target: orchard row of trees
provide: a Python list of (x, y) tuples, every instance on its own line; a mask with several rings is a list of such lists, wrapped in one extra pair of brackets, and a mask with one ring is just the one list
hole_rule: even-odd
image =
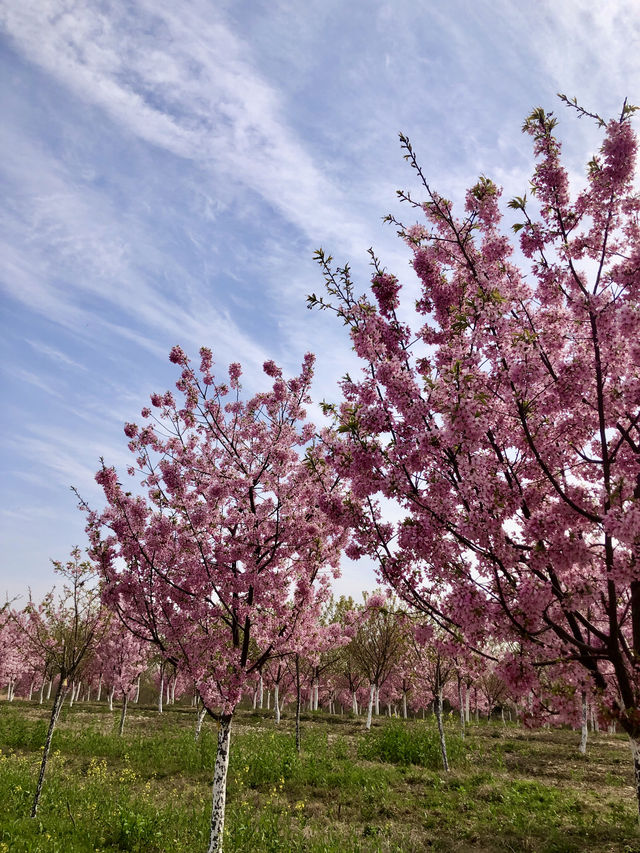
[[(357, 295), (349, 270), (318, 251), (328, 295), (309, 297), (309, 306), (334, 311), (347, 328), (363, 372), (341, 381), (342, 402), (323, 404), (332, 425), (319, 431), (307, 419), (314, 357), (306, 355), (299, 375), (288, 380), (271, 360), (263, 365), (271, 387), (246, 399), (242, 393), (240, 364), (232, 364), (225, 379), (215, 378), (211, 352), (203, 347), (198, 368), (177, 345), (169, 357), (180, 371), (177, 392), (153, 395), (140, 424), (125, 424), (132, 459), (130, 488), (104, 462), (97, 476), (107, 501), (103, 511), (86, 506), (89, 555), (101, 578), (100, 598), (138, 642), (149, 644), (195, 688), (204, 709), (219, 721), (209, 853), (221, 850), (231, 722), (241, 697), (286, 661), (292, 662), (296, 693), (312, 656), (356, 647), (361, 618), (323, 619), (342, 554), (374, 557), (382, 583), (394, 591), (404, 615), (375, 600), (363, 612), (378, 612), (380, 636), (398, 631), (405, 649), (384, 661), (363, 651), (357, 662), (369, 692), (368, 707), (398, 679), (398, 659), (428, 649), (437, 689), (420, 682), (429, 667), (407, 668), (407, 696), (441, 695), (451, 668), (461, 693), (472, 674), (471, 655), (495, 673), (519, 709), (540, 720), (549, 708), (568, 717), (591, 699), (599, 716), (615, 722), (630, 736), (640, 803), (640, 198), (634, 186), (637, 140), (629, 122), (635, 108), (625, 104), (619, 117), (608, 122), (564, 99), (580, 113), (595, 120), (602, 129), (603, 145), (587, 166), (586, 179), (572, 196), (552, 113), (537, 108), (524, 123), (537, 159), (528, 194), (509, 201), (520, 246), (514, 246), (503, 230), (499, 188), (484, 176), (467, 192), (463, 213), (428, 184), (407, 137), (400, 136), (405, 155), (421, 182), (424, 200), (398, 194), (422, 220), (408, 226), (389, 216), (408, 248), (419, 284), (408, 290), (374, 258), (370, 295)], [(70, 659), (63, 679), (74, 678), (76, 664)]]
[[(300, 751), (300, 712), (304, 704), (309, 712), (347, 713), (366, 717), (365, 729), (370, 729), (373, 713), (406, 717), (430, 710), (435, 714), (439, 730), (443, 768), (449, 771), (443, 717), (444, 707), (457, 712), (462, 737), (473, 714), (477, 723), (481, 712), (490, 718), (493, 711), (538, 722), (544, 719), (583, 727), (580, 750), (586, 752), (588, 703), (593, 727), (598, 728), (597, 706), (578, 671), (552, 682), (544, 680), (528, 693), (522, 706), (520, 692), (511, 690), (501, 671), (500, 659), (510, 659), (506, 650), (491, 649), (497, 664), (487, 666), (486, 658), (451, 642), (451, 637), (435, 630), (421, 615), (400, 608), (393, 598), (375, 592), (357, 606), (351, 598), (329, 603), (306, 643), (304, 652), (283, 652), (268, 659), (247, 683), (242, 696), (254, 708), (272, 710), (278, 725), (286, 703), (295, 704), (297, 746)], [(100, 599), (97, 589), (90, 585), (92, 568), (75, 550), (72, 560), (57, 569), (69, 582), (57, 599), (53, 590), (38, 607), (31, 603), (22, 611), (6, 608), (0, 628), (0, 686), (5, 686), (8, 702), (18, 695), (41, 704), (54, 693), (50, 722), (32, 814), (36, 815), (54, 728), (66, 696), (71, 707), (75, 702), (104, 701), (113, 712), (114, 700), (121, 703), (119, 734), (123, 734), (129, 700), (138, 703), (142, 681), (156, 693), (158, 711), (184, 697), (197, 709), (195, 735), (197, 741), (207, 709), (201, 702), (198, 687), (183, 668), (161, 656), (152, 644), (138, 639)]]

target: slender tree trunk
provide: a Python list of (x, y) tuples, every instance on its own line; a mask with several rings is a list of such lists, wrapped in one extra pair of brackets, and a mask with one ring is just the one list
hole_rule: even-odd
[(276, 681), (274, 688), (274, 703), (275, 721), (276, 725), (280, 725), (280, 715), (279, 692), (279, 685)]
[(468, 726), (471, 722), (470, 707), (470, 693), (469, 686), (467, 683), (465, 686), (465, 722)]
[(196, 742), (199, 740), (203, 723), (206, 713), (206, 708), (203, 704), (203, 707), (198, 710), (195, 731), (194, 735), (194, 739)]
[(356, 693), (355, 691), (352, 691), (352, 712), (354, 716), (358, 716), (358, 705)]
[(160, 683), (158, 697), (158, 712), (163, 713), (164, 684), (164, 675), (162, 672)]
[(39, 694), (39, 704), (42, 704), (43, 702), (44, 695), (45, 679), (43, 678)]
[(141, 674), (139, 674), (137, 680), (136, 686), (136, 690), (134, 702), (137, 704), (139, 701), (140, 692), (141, 678)]
[(174, 675), (174, 677), (171, 683), (171, 704), (175, 704), (175, 699), (176, 683), (177, 679)]
[(270, 688), (267, 692), (267, 710), (268, 712), (271, 708), (271, 692)]
[(366, 725), (366, 730), (370, 730), (371, 726), (372, 718), (372, 714), (374, 699), (375, 689), (375, 685), (371, 683), (368, 707)]
[(581, 754), (586, 755), (588, 735), (588, 711), (586, 690), (581, 690), (581, 738), (579, 746), (579, 750)]
[(406, 692), (403, 692), (403, 719), (407, 719), (408, 714), (407, 713), (407, 696)]
[(110, 691), (109, 690), (108, 701), (109, 711), (113, 711), (114, 710), (113, 705), (113, 700), (114, 696), (115, 688), (112, 687)]
[(48, 683), (47, 696), (46, 695), (47, 700), (50, 700), (52, 691), (53, 678), (51, 678)]
[(460, 726), (461, 737), (464, 738), (465, 736), (465, 710), (463, 702), (462, 680), (459, 676), (457, 680), (459, 710)]
[(69, 694), (69, 705), (70, 709), (73, 705), (75, 692), (75, 682), (72, 682), (71, 687)]
[(380, 709), (379, 704), (379, 687), (377, 684), (375, 687), (375, 712), (376, 716), (379, 716)]
[(123, 701), (120, 719), (119, 728), (119, 736), (123, 736), (124, 727), (127, 710), (128, 704), (128, 694), (123, 692)]
[(296, 665), (296, 711), (295, 728), (296, 748), (299, 755), (301, 751), (300, 722), (301, 700), (300, 668), (299, 665), (299, 657), (297, 654), (295, 659)]
[(441, 686), (439, 686), (437, 692), (437, 700), (435, 704), (435, 711), (437, 722), (443, 766), (445, 773), (449, 771), (448, 757), (447, 756), (445, 735), (444, 731), (442, 714), (443, 710), (443, 690)]
[(208, 853), (222, 853), (223, 836), (226, 798), (226, 783), (229, 759), (230, 738), (232, 714), (221, 715), (218, 733), (217, 748), (213, 785), (212, 802), (212, 811), (210, 829), (210, 840)]
[(630, 744), (632, 752), (634, 767), (634, 779), (637, 805), (638, 807), (638, 820), (640, 824), (640, 739), (635, 739), (630, 737)]
[(262, 675), (260, 673), (259, 680), (259, 707), (261, 711), (263, 709), (264, 695), (264, 687)]
[(99, 678), (96, 701), (99, 702), (101, 698), (102, 686), (102, 672), (99, 677)]
[(318, 711), (318, 705), (319, 683), (317, 675), (314, 679), (313, 688), (313, 711)]
[(53, 705), (50, 718), (49, 726), (45, 742), (38, 780), (30, 816), (35, 819), (41, 794), (53, 733), (60, 711), (64, 697), (64, 693), (67, 683), (66, 679), (60, 678)]

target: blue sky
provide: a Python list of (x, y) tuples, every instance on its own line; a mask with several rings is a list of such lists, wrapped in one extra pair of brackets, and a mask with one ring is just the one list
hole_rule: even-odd
[[(336, 380), (354, 365), (343, 327), (327, 315), (306, 311), (305, 295), (323, 288), (312, 250), (322, 245), (339, 262), (349, 262), (364, 290), (368, 279), (367, 248), (372, 245), (388, 269), (411, 282), (406, 251), (382, 220), (383, 214), (409, 215), (396, 202), (395, 189), (416, 187), (413, 175), (401, 156), (397, 133), (408, 133), (432, 185), (456, 201), (482, 172), (504, 186), (504, 200), (526, 191), (532, 159), (520, 124), (537, 104), (558, 112), (569, 166), (578, 181), (598, 139), (594, 127), (570, 114), (554, 97), (561, 90), (605, 116), (617, 113), (624, 97), (640, 103), (640, 6), (635, 0), (427, 1), (327, 0), (140, 0), (132, 3), (91, 0), (0, 0), (0, 85), (3, 118), (0, 129), (0, 249), (2, 428), (0, 593), (41, 595), (55, 581), (48, 559), (65, 559), (74, 544), (84, 545), (83, 520), (69, 487), (73, 484), (94, 506), (102, 505), (93, 477), (101, 456), (122, 468), (129, 463), (122, 423), (137, 418), (150, 393), (171, 388), (176, 376), (167, 354), (175, 343), (194, 355), (202, 344), (211, 347), (221, 371), (232, 361), (242, 361), (248, 391), (260, 381), (262, 361), (271, 357), (292, 373), (310, 348), (318, 357), (315, 399), (337, 399)], [(360, 564), (347, 566), (337, 591), (355, 594), (374, 585), (371, 569)]]

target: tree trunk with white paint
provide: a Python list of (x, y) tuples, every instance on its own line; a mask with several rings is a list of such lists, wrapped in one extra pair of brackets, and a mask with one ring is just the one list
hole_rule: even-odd
[(636, 801), (638, 809), (638, 821), (640, 825), (640, 739), (633, 738), (629, 736), (634, 766), (634, 782), (636, 797)]
[(158, 700), (158, 712), (163, 714), (163, 708), (164, 686), (164, 675), (162, 672), (161, 676), (159, 689)]
[(96, 701), (99, 702), (101, 698), (102, 686), (102, 672), (99, 677), (99, 678)]
[(208, 853), (222, 853), (226, 798), (226, 783), (229, 760), (230, 737), (232, 714), (221, 715), (218, 733), (217, 750), (214, 774), (212, 798), (212, 810), (210, 830), (210, 840)]
[(128, 694), (124, 693), (123, 696), (123, 701), (121, 713), (118, 733), (121, 738), (123, 734), (128, 704)]
[(264, 685), (262, 676), (260, 673), (259, 682), (259, 707), (261, 711), (263, 709), (264, 695)]
[(279, 686), (277, 682), (274, 687), (274, 700), (275, 722), (277, 726), (280, 722), (280, 715), (279, 692)]
[(406, 692), (403, 692), (403, 719), (407, 719), (408, 715), (407, 710), (407, 697)]
[(355, 691), (353, 691), (352, 694), (352, 712), (354, 716), (358, 716), (358, 707), (357, 696)]
[(75, 693), (75, 682), (72, 682), (71, 687), (69, 694), (69, 707), (71, 708), (73, 705)]
[(136, 686), (136, 692), (135, 696), (134, 701), (137, 704), (139, 701), (140, 692), (141, 680), (141, 675), (138, 675)]
[(109, 692), (108, 699), (108, 703), (109, 711), (113, 711), (114, 710), (113, 703), (115, 688), (112, 687), (110, 691)]
[(372, 713), (374, 701), (375, 685), (371, 683), (370, 690), (369, 701), (368, 706), (366, 726), (366, 730), (370, 730), (371, 726), (372, 718)]
[(465, 710), (463, 701), (462, 680), (459, 676), (457, 680), (458, 694), (459, 713), (460, 725), (460, 729), (461, 737), (464, 738), (465, 736)]
[(377, 685), (376, 684), (375, 691), (375, 712), (376, 716), (379, 716), (380, 710), (379, 690), (379, 686)]
[(299, 755), (301, 750), (300, 722), (301, 702), (301, 686), (300, 679), (299, 656), (296, 654), (296, 706), (295, 729), (296, 749)]
[(30, 816), (35, 819), (41, 793), (54, 729), (57, 722), (64, 698), (65, 689), (67, 684), (66, 679), (61, 678), (59, 682), (55, 696), (50, 718), (49, 726), (45, 742), (38, 781)]
[(470, 706), (470, 694), (469, 685), (467, 684), (465, 688), (465, 722), (468, 726), (471, 721)]
[(438, 729), (441, 753), (444, 771), (449, 772), (448, 756), (447, 758), (446, 743), (443, 722), (443, 690), (441, 686), (437, 689), (437, 700), (435, 704), (435, 711)]
[(203, 723), (206, 713), (206, 707), (203, 706), (202, 708), (198, 710), (194, 738), (196, 742), (199, 740)]
[(582, 690), (581, 695), (581, 738), (579, 746), (579, 750), (582, 755), (586, 754), (588, 735), (588, 711), (586, 690)]

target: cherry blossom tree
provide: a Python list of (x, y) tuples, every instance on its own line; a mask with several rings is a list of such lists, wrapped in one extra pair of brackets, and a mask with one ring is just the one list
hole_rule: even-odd
[[(310, 306), (332, 307), (349, 327), (355, 351), (365, 365), (362, 377), (342, 381), (343, 403), (332, 407), (338, 429), (327, 437), (337, 473), (348, 478), (358, 502), (348, 507), (356, 532), (350, 555), (375, 554), (383, 577), (402, 598), (473, 647), (492, 634), (497, 642), (516, 643), (525, 649), (532, 666), (521, 669), (516, 659), (502, 670), (512, 681), (536, 680), (534, 669), (574, 661), (591, 681), (596, 699), (630, 736), (640, 806), (640, 200), (634, 186), (637, 141), (630, 120), (635, 108), (625, 104), (619, 117), (608, 122), (564, 98), (582, 116), (594, 118), (602, 130), (602, 146), (588, 164), (584, 185), (571, 195), (553, 115), (536, 108), (523, 124), (537, 159), (529, 194), (508, 202), (518, 219), (512, 227), (519, 236), (520, 257), (501, 228), (500, 189), (484, 176), (467, 193), (463, 214), (427, 183), (408, 138), (400, 137), (405, 155), (421, 182), (424, 202), (398, 193), (424, 219), (407, 227), (391, 216), (410, 251), (420, 286), (414, 312), (402, 299), (401, 283), (373, 258), (372, 298), (356, 296), (348, 267), (334, 269), (330, 258), (318, 252), (330, 298), (309, 297)], [(384, 518), (379, 495), (401, 507), (399, 523)]]
[(366, 725), (368, 731), (371, 726), (374, 703), (379, 714), (379, 691), (401, 658), (406, 641), (406, 634), (402, 621), (401, 614), (396, 611), (394, 602), (387, 598), (382, 593), (376, 592), (367, 597), (359, 621), (356, 632), (350, 643), (350, 651), (369, 684), (369, 695)]
[(135, 696), (136, 686), (139, 676), (147, 669), (151, 647), (149, 643), (135, 635), (124, 626), (117, 617), (112, 620), (97, 646), (94, 655), (94, 662), (110, 691), (110, 706), (114, 693), (122, 698), (122, 706), (118, 734), (122, 737), (129, 699)]
[(169, 358), (181, 369), (178, 402), (171, 392), (151, 396), (152, 408), (142, 409), (143, 427), (130, 423), (124, 427), (135, 462), (129, 473), (141, 472), (144, 495), (135, 495), (120, 484), (114, 469), (103, 466), (97, 477), (108, 502), (104, 512), (88, 512), (88, 528), (94, 557), (105, 581), (104, 597), (133, 633), (152, 642), (195, 683), (203, 703), (219, 725), (209, 851), (221, 851), (232, 714), (251, 679), (271, 657), (293, 652), (306, 616), (328, 595), (330, 577), (337, 575), (344, 530), (322, 510), (335, 487), (335, 476), (328, 471), (323, 480), (320, 463), (312, 466), (314, 426), (305, 421), (314, 357), (306, 355), (300, 375), (285, 381), (281, 370), (270, 360), (263, 367), (273, 387), (244, 401), (241, 396), (239, 364), (230, 365), (228, 382), (216, 382), (212, 374), (212, 353), (203, 347), (199, 374), (179, 347), (174, 347)]
[(31, 811), (31, 818), (36, 817), (54, 730), (68, 686), (88, 661), (101, 637), (107, 623), (100, 601), (100, 593), (94, 568), (88, 560), (81, 560), (81, 550), (75, 547), (68, 562), (53, 561), (54, 570), (63, 576), (66, 582), (60, 592), (51, 591), (37, 607), (32, 601), (25, 610), (23, 642), (31, 652), (50, 662), (52, 677), (57, 676), (58, 680), (42, 757), (40, 771)]

